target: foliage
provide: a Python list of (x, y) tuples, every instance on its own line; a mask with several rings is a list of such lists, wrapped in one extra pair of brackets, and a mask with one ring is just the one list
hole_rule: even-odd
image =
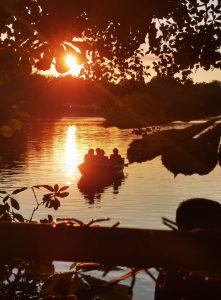
[(214, 0), (175, 0), (151, 1), (141, 0), (137, 2), (122, 0), (119, 4), (117, 0), (105, 2), (98, 0), (92, 2), (88, 0), (78, 2), (69, 0), (62, 1), (56, 0), (45, 1), (41, 0), (1, 0), (0, 33), (4, 37), (1, 41), (0, 59), (2, 78), (10, 69), (12, 73), (18, 68), (26, 73), (30, 73), (33, 65), (40, 70), (48, 70), (53, 62), (58, 72), (63, 73), (68, 70), (64, 63), (64, 58), (67, 53), (76, 55), (79, 64), (85, 63), (85, 68), (82, 69), (82, 76), (97, 79), (116, 80), (120, 77), (124, 79), (128, 76), (141, 82), (147, 73), (142, 61), (145, 53), (140, 46), (147, 38), (148, 46), (147, 52), (156, 55), (159, 59), (155, 64), (155, 69), (159, 72), (170, 75), (181, 71), (185, 79), (194, 67), (201, 67), (208, 69), (214, 67), (219, 69), (221, 65), (220, 42), (221, 2)]
[[(60, 201), (59, 198), (64, 198), (68, 196), (69, 192), (65, 191), (70, 187), (64, 186), (60, 188), (57, 184), (53, 186), (47, 185), (37, 185), (30, 188), (32, 191), (35, 199), (36, 205), (31, 215), (30, 219), (26, 219), (21, 215), (14, 211), (20, 210), (20, 206), (18, 201), (15, 196), (28, 189), (28, 187), (24, 187), (16, 189), (10, 193), (1, 189), (0, 193), (0, 197), (3, 203), (0, 207), (0, 221), (19, 222), (31, 222), (35, 213), (41, 205), (45, 205), (46, 208), (52, 208), (56, 211), (60, 205)], [(36, 190), (40, 190), (38, 189), (43, 189), (51, 192), (50, 193), (44, 194), (40, 203), (38, 200), (36, 194)], [(48, 222), (50, 223), (54, 220), (50, 214), (48, 217)]]
[(111, 126), (117, 126), (121, 128), (139, 128), (152, 125), (157, 125), (167, 123), (173, 121), (186, 121), (214, 116), (220, 115), (221, 111), (221, 87), (220, 82), (216, 81), (209, 83), (194, 84), (190, 82), (186, 83), (182, 83), (172, 77), (164, 76), (159, 76), (153, 78), (150, 82), (138, 86), (129, 82), (119, 86), (119, 95), (114, 102), (112, 102), (107, 111), (105, 124)]
[(153, 159), (158, 156), (161, 156), (163, 165), (176, 176), (178, 174), (191, 175), (196, 173), (202, 175), (207, 174), (214, 169), (218, 162), (218, 158), (220, 157), (219, 143), (221, 134), (221, 126), (217, 121), (221, 118), (218, 117), (201, 124), (197, 124), (181, 129), (172, 129), (151, 131), (147, 131), (147, 129), (139, 130), (137, 134), (141, 134), (144, 138), (135, 140), (129, 145), (127, 156), (130, 162), (141, 162)]
[(14, 104), (6, 104), (5, 106), (5, 102), (3, 99), (0, 104), (1, 111), (5, 113), (1, 116), (0, 125), (0, 136), (5, 138), (9, 138), (13, 136), (16, 132), (18, 132), (22, 129), (24, 125), (30, 118), (29, 114), (23, 109), (24, 103), (23, 101), (19, 101), (18, 103)]
[[(187, 78), (193, 68), (203, 67), (206, 71), (212, 68), (221, 68), (220, 38), (221, 32), (221, 2), (204, 0), (200, 1), (193, 0), (189, 1), (185, 0), (186, 1), (179, 1), (178, 5), (165, 20), (160, 20), (157, 17), (151, 24), (154, 34), (150, 36), (150, 49), (153, 49), (153, 53), (159, 56), (160, 60), (159, 64), (154, 63), (157, 71), (171, 75), (181, 70), (184, 78)], [(155, 32), (159, 33), (158, 36)]]
[[(110, 271), (123, 271), (122, 267), (104, 266), (98, 263), (73, 263), (70, 267), (69, 271), (61, 273), (55, 272), (54, 264), (50, 261), (31, 261), (18, 259), (10, 263), (2, 261), (0, 265), (0, 299), (63, 299), (86, 300), (100, 299), (101, 300), (127, 300), (132, 299), (133, 289), (135, 282), (136, 274), (142, 271), (133, 269), (129, 272), (113, 280), (104, 280), (104, 278)], [(18, 213), (20, 206), (16, 196), (21, 193), (26, 191), (28, 187), (18, 188), (9, 193), (3, 190), (0, 191), (0, 197), (4, 203), (0, 205), (0, 221), (15, 222), (23, 222), (28, 223), (33, 222), (33, 216), (42, 204), (49, 208), (58, 209), (60, 202), (57, 198), (66, 198), (69, 194), (67, 191), (69, 187), (65, 186), (59, 187), (56, 183), (54, 186), (46, 185), (36, 185), (30, 188), (32, 190), (36, 205), (33, 210), (31, 215), (28, 219)], [(97, 226), (98, 222), (109, 221), (109, 218), (92, 220), (86, 224), (75, 218), (55, 219), (50, 215), (45, 218), (40, 220), (41, 223), (51, 223), (53, 227), (62, 224), (67, 225), (74, 224), (80, 226)], [(38, 200), (36, 192), (40, 190), (51, 192), (42, 195), (42, 201)], [(120, 284), (122, 280), (132, 277), (131, 286)], [(94, 276), (95, 273), (89, 273), (95, 271), (101, 274), (103, 278), (98, 278)], [(148, 270), (143, 270), (150, 276), (154, 279), (152, 275)], [(118, 222), (112, 226), (116, 227), (121, 223)]]

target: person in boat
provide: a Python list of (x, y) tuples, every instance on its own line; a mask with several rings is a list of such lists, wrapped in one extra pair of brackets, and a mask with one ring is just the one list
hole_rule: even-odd
[[(208, 300), (210, 299), (217, 300), (221, 299), (221, 275), (219, 274), (196, 272), (189, 272), (171, 269), (161, 269), (157, 279), (155, 291), (155, 300), (182, 300), (180, 299), (189, 300)], [(220, 239), (221, 225), (221, 204), (212, 200), (201, 198), (194, 198), (182, 202), (177, 209), (176, 214), (176, 223), (179, 231), (185, 231), (206, 230), (208, 234), (214, 235), (216, 238)]]
[(121, 165), (125, 162), (124, 161), (120, 154), (119, 155), (119, 150), (116, 148), (113, 149), (113, 154), (110, 155), (110, 157), (109, 161), (111, 165)]
[(106, 155), (105, 157), (105, 151), (103, 149), (97, 148), (96, 151), (95, 160), (95, 164), (102, 165), (102, 166), (107, 164), (108, 163), (108, 159)]
[(102, 162), (105, 164), (108, 164), (108, 160), (109, 162), (108, 156), (105, 156), (105, 152), (102, 148), (100, 152)]
[(92, 149), (89, 149), (87, 154), (85, 154), (84, 159), (84, 163), (89, 164), (94, 163), (95, 160), (94, 149), (90, 148)]

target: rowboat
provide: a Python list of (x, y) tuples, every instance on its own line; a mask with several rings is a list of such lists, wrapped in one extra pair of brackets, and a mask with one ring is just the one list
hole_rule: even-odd
[(86, 177), (108, 178), (111, 178), (117, 176), (121, 176), (123, 173), (124, 168), (124, 164), (116, 165), (106, 164), (102, 165), (100, 164), (86, 163), (82, 163), (78, 167), (82, 175)]

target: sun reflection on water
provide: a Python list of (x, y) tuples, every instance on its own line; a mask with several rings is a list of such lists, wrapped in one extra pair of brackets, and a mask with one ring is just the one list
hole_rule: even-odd
[(76, 126), (74, 125), (68, 127), (66, 137), (65, 153), (66, 171), (66, 175), (67, 177), (71, 177), (75, 175), (77, 171), (78, 161), (78, 153), (76, 139)]

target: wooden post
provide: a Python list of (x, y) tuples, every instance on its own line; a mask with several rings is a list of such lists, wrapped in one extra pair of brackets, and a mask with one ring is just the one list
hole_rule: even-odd
[(95, 227), (83, 227), (69, 226), (61, 224), (54, 227), (50, 224), (0, 223), (0, 232), (1, 244), (0, 249), (1, 257), (5, 262), (17, 258), (25, 259), (46, 260), (74, 261), (79, 262), (97, 262), (111, 266), (117, 265), (140, 268), (159, 267), (167, 267), (186, 270), (211, 271), (221, 271), (221, 240), (219, 235), (215, 233), (201, 232), (188, 232), (184, 233), (176, 231), (121, 228)]

